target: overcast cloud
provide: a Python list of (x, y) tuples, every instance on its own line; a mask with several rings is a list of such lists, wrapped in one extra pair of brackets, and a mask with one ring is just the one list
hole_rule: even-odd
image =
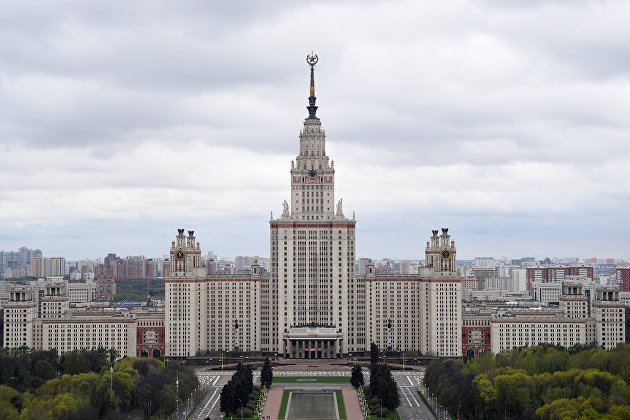
[(449, 226), (462, 259), (478, 256), (595, 257), (630, 258), (630, 174), (630, 3), (623, 1), (460, 1), (208, 2), (112, 1), (100, 3), (68, 0), (63, 2), (3, 1), (0, 13), (0, 249), (41, 248), (46, 256), (65, 255), (68, 259), (93, 258), (112, 252), (124, 255), (162, 256), (179, 227), (195, 230), (205, 252), (211, 250), (221, 255), (269, 255), (268, 223), (270, 212), (279, 215), (282, 201), (288, 198), (290, 162), (298, 151), (298, 133), (307, 114), (308, 70), (304, 57), (313, 49), (321, 58), (316, 70), (318, 114), (327, 133), (328, 154), (335, 160), (337, 198), (343, 198), (346, 216), (356, 211), (358, 256), (421, 259), (431, 229)]

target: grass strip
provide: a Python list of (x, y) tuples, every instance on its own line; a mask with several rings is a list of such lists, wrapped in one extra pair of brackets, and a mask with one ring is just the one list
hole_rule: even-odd
[(336, 396), (337, 406), (339, 417), (340, 420), (347, 420), (347, 418), (343, 396), (342, 391), (338, 390), (336, 391), (335, 392)]
[(400, 420), (400, 417), (396, 411), (389, 411), (387, 414), (382, 417), (377, 416), (373, 415), (369, 415), (366, 419), (367, 420), (378, 420), (382, 419), (393, 420)]
[(278, 419), (285, 419), (286, 415), (286, 411), (287, 409), (290, 392), (285, 390), (283, 394), (278, 415)]
[(315, 382), (324, 383), (349, 383), (350, 378), (343, 376), (319, 376), (299, 377), (273, 376), (273, 383), (291, 383), (300, 382), (311, 383)]

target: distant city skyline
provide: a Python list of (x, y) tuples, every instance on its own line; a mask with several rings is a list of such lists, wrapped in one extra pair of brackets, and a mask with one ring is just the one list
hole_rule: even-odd
[[(585, 261), (593, 259), (601, 261), (612, 259), (618, 262), (630, 262), (630, 258), (626, 259), (603, 256), (592, 256), (588, 257), (578, 256), (537, 256), (533, 255), (511, 256), (497, 256), (480, 255), (469, 258), (457, 258), (459, 262), (465, 261), (470, 262), (479, 259), (491, 258), (499, 262), (504, 258), (509, 262), (515, 260), (526, 258), (535, 258), (536, 262), (542, 261), (548, 258), (554, 261), (568, 261), (574, 259), (581, 261)], [(141, 252), (126, 254), (119, 253), (114, 250), (111, 250), (104, 255), (75, 257), (68, 257), (62, 254), (57, 255), (47, 254), (42, 251), (44, 257), (64, 257), (67, 263), (76, 263), (84, 260), (97, 261), (102, 260), (109, 254), (114, 254), (121, 259), (130, 256), (143, 256), (149, 259), (156, 258), (165, 259), (169, 257), (168, 253), (157, 255), (153, 255)], [(254, 254), (248, 255), (243, 253), (234, 255), (223, 255), (213, 250), (208, 250), (203, 254), (204, 258), (208, 256), (208, 252), (214, 253), (218, 260), (233, 261), (239, 257), (254, 257), (269, 258), (269, 254)], [(393, 256), (382, 255), (378, 256), (360, 256), (356, 259), (368, 258), (374, 261), (390, 260), (395, 261), (424, 261), (424, 256), (417, 258), (404, 258)], [(0, 252), (10, 252), (15, 250), (0, 249)], [(25, 245), (24, 248), (31, 248)]]
[(328, 154), (335, 160), (337, 197), (343, 198), (345, 215), (357, 214), (356, 257), (422, 259), (429, 231), (447, 226), (457, 244), (459, 260), (487, 254), (499, 257), (575, 255), (630, 259), (627, 239), (630, 235), (630, 178), (624, 171), (629, 166), (630, 64), (630, 5), (624, 2), (543, 2), (449, 1), (432, 4), (409, 1), (358, 2), (350, 0), (324, 3), (251, 2), (246, 9), (239, 4), (194, 2), (173, 5), (142, 1), (124, 6), (73, 1), (58, 5), (23, 2), (0, 5), (7, 36), (0, 46), (0, 249), (10, 250), (25, 245), (42, 249), (45, 255), (77, 260), (115, 252), (124, 255), (166, 255), (176, 228), (194, 229), (204, 249), (223, 255), (267, 255), (269, 251), (269, 218), (280, 214), (288, 192), (290, 163), (298, 152), (300, 121), (307, 116), (306, 54), (314, 50), (319, 56), (317, 79), (318, 114), (327, 133)]

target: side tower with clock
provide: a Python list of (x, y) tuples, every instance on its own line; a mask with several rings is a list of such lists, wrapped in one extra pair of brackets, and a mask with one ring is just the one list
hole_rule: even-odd
[(442, 234), (438, 236), (439, 230), (432, 230), (432, 235), (429, 241), (427, 241), (425, 251), (425, 267), (431, 269), (431, 271), (445, 273), (456, 272), (456, 252), (455, 241), (452, 241), (448, 232), (448, 228), (442, 228)]
[(169, 267), (169, 271), (165, 279), (165, 313), (166, 355), (174, 358), (192, 356), (203, 341), (206, 334), (204, 327), (206, 313), (199, 298), (200, 280), (204, 278), (206, 270), (201, 257), (200, 244), (195, 240), (194, 231), (188, 231), (188, 237), (184, 233), (184, 229), (178, 229), (178, 234), (171, 244)]
[(195, 240), (194, 231), (188, 231), (188, 236), (184, 236), (184, 229), (178, 229), (178, 235), (171, 245), (170, 254), (169, 275), (172, 277), (189, 277), (197, 275), (203, 275), (204, 271), (202, 262), (200, 244)]

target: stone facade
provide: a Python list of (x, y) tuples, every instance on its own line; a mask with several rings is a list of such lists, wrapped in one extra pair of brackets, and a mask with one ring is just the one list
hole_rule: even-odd
[(461, 280), (456, 273), (456, 248), (446, 229), (434, 231), (425, 250), (427, 265), (417, 275), (397, 276), (376, 275), (373, 264), (367, 262), (366, 273), (355, 274), (356, 223), (354, 215), (345, 217), (342, 199), (335, 200), (335, 162), (326, 154), (326, 134), (316, 113), (314, 75), (314, 60), (311, 64), (311, 79), (308, 115), (299, 134), (299, 152), (290, 168), (290, 196), (283, 204), (280, 216), (270, 218), (270, 267), (268, 275), (260, 275), (258, 265), (252, 266), (252, 274), (244, 276), (215, 275), (198, 266), (200, 251), (191, 233), (187, 240), (181, 229), (171, 248), (170, 272), (166, 279), (166, 318), (167, 354), (173, 357), (191, 356), (200, 351), (221, 351), (237, 349), (266, 352), (292, 358), (332, 358), (369, 350), (372, 340), (382, 348), (444, 356), (461, 356)]

